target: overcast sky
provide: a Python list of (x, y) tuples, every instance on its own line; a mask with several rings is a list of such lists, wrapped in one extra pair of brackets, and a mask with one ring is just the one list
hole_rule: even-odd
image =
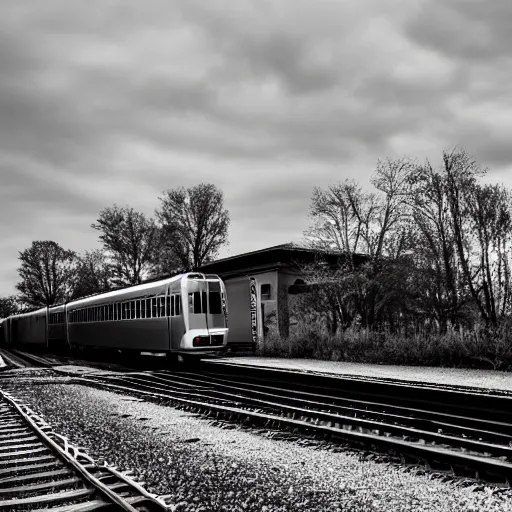
[(0, 26), (0, 296), (12, 294), (17, 280), (18, 254), (35, 240), (52, 240), (75, 252), (99, 247), (97, 232), (90, 227), (102, 208), (118, 203), (152, 215), (165, 189), (211, 181), (223, 190), (231, 216), (230, 245), (221, 255), (226, 256), (300, 239), (307, 224), (312, 189), (353, 177), (367, 185), (378, 158), (402, 156), (439, 161), (442, 150), (461, 145), (489, 170), (488, 180), (512, 186), (512, 2), (508, 0), (252, 0), (43, 0), (2, 0)]

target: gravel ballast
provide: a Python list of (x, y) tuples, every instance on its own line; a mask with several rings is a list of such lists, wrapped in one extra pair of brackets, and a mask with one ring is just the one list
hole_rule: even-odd
[(432, 476), (413, 474), (396, 465), (361, 460), (357, 453), (319, 449), (311, 440), (283, 441), (266, 437), (271, 432), (257, 434), (250, 430), (241, 430), (233, 425), (221, 428), (191, 413), (109, 392), (74, 384), (34, 384), (23, 379), (9, 387), (12, 393), (25, 400), (53, 426), (55, 431), (67, 436), (72, 443), (84, 447), (93, 458), (106, 461), (124, 471), (132, 470), (137, 477), (145, 481), (148, 491), (169, 496), (170, 509), (177, 511), (237, 510), (264, 511), (451, 511), (512, 511), (512, 503), (509, 492), (494, 494), (491, 488), (480, 486), (464, 487)]

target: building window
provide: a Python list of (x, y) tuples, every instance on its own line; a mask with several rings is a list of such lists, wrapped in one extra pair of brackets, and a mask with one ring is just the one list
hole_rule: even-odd
[(271, 285), (269, 284), (262, 284), (261, 287), (261, 300), (270, 300), (271, 298)]

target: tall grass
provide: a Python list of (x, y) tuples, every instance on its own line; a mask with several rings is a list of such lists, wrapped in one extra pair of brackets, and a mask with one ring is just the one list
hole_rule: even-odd
[(391, 364), (456, 367), (471, 367), (501, 369), (512, 369), (512, 324), (508, 322), (500, 328), (491, 330), (478, 326), (468, 331), (449, 331), (445, 333), (434, 333), (420, 330), (410, 333), (379, 332), (359, 327), (355, 327), (339, 332), (334, 335), (329, 334), (321, 320), (299, 320), (289, 337), (284, 339), (271, 329), (259, 349), (259, 354), (267, 356), (298, 358), (309, 358), (326, 360)]

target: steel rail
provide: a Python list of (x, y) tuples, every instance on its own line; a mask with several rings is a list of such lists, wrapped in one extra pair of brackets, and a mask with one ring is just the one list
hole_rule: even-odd
[[(348, 414), (377, 418), (388, 422), (392, 419), (395, 423), (408, 426), (415, 425), (417, 429), (427, 427), (454, 432), (460, 435), (468, 435), (500, 442), (507, 445), (512, 442), (512, 436), (489, 430), (483, 430), (482, 426), (490, 430), (496, 422), (481, 422), (481, 429), (475, 429), (462, 424), (468, 418), (445, 414), (441, 415), (445, 421), (428, 418), (428, 411), (394, 406), (393, 410), (397, 410), (402, 414), (391, 413), (380, 406), (380, 410), (367, 410), (353, 405), (365, 405), (358, 402), (352, 401), (352, 407), (342, 406), (327, 402), (312, 400), (310, 396), (335, 399), (335, 397), (325, 397), (297, 392), (295, 397), (283, 396), (284, 391), (272, 387), (256, 386), (237, 386), (226, 384), (218, 378), (214, 382), (207, 380), (200, 374), (164, 374), (162, 378), (159, 371), (143, 374), (128, 374), (122, 377), (125, 381), (136, 381), (151, 382), (155, 379), (163, 386), (170, 390), (180, 391), (178, 387), (169, 385), (169, 377), (174, 385), (179, 381), (185, 381), (190, 387), (194, 382), (197, 386), (198, 381), (204, 386), (195, 388), (205, 392), (201, 395), (217, 396), (223, 399), (233, 397), (248, 399), (247, 395), (268, 399), (278, 400), (280, 405), (287, 404), (294, 404), (299, 407), (306, 405), (310, 408), (314, 408), (315, 414), (337, 412), (338, 416)], [(512, 432), (512, 424), (499, 423), (500, 430), (505, 427)], [(418, 418), (410, 415), (419, 413), (423, 414), (424, 418)], [(223, 392), (204, 385), (205, 384), (226, 390)], [(253, 402), (265, 405), (265, 400)], [(267, 403), (272, 408), (276, 403)], [(277, 391), (283, 391), (280, 395)], [(261, 391), (265, 389), (270, 391)]]
[[(80, 377), (74, 380), (95, 386), (124, 392), (129, 391), (143, 396), (167, 400), (172, 403), (188, 408), (197, 409), (202, 412), (212, 412), (229, 420), (236, 418), (266, 425), (273, 424), (312, 433), (328, 434), (332, 439), (342, 439), (350, 443), (365, 446), (376, 446), (381, 449), (391, 450), (397, 453), (410, 455), (425, 461), (438, 461), (450, 465), (453, 469), (459, 466), (470, 467), (476, 472), (477, 476), (490, 475), (505, 477), (507, 485), (512, 479), (512, 463), (503, 460), (488, 458), (485, 453), (473, 454), (466, 452), (459, 452), (443, 446), (429, 446), (419, 440), (418, 442), (390, 437), (383, 435), (389, 425), (379, 424), (379, 433), (358, 431), (341, 427), (342, 423), (351, 422), (350, 418), (341, 418), (337, 425), (322, 425), (309, 421), (271, 414), (260, 410), (256, 411), (242, 408), (233, 404), (239, 397), (233, 397), (231, 405), (214, 403), (202, 400), (193, 399), (188, 391), (185, 396), (177, 396), (176, 390), (173, 394), (151, 391), (147, 391), (124, 384), (120, 382), (116, 384), (111, 383), (92, 377)], [(304, 412), (310, 416), (317, 413), (310, 410), (297, 411)], [(453, 441), (445, 436), (439, 435), (438, 440)], [(480, 448), (487, 448), (486, 444), (480, 444)], [(461, 441), (456, 437), (456, 442)]]
[[(90, 485), (94, 492), (103, 497), (118, 510), (129, 512), (139, 512), (139, 509), (135, 507), (126, 499), (113, 491), (100, 480), (105, 477), (96, 478), (89, 470), (94, 468), (99, 472), (106, 471), (106, 473), (114, 475), (126, 485), (131, 487), (141, 495), (145, 505), (151, 505), (152, 510), (167, 510), (165, 504), (153, 497), (139, 485), (118, 472), (113, 468), (106, 466), (96, 466), (92, 459), (69, 445), (65, 438), (53, 432), (50, 434), (63, 442), (63, 448), (44, 431), (52, 430), (50, 426), (42, 428), (36, 423), (30, 415), (25, 412), (12, 396), (0, 390), (0, 397), (16, 411), (17, 416), (21, 418), (35, 435), (29, 435), (28, 440), (38, 439), (48, 448), (50, 453), (69, 467), (85, 481)], [(21, 442), (19, 437), (14, 437), (13, 433), (8, 433), (8, 429), (3, 429), (2, 435), (5, 450), (12, 448), (12, 439), (22, 447), (28, 446)], [(0, 502), (0, 510), (5, 506), (16, 506), (23, 503), (23, 498), (20, 502), (16, 499)], [(47, 456), (40, 468), (46, 468), (50, 460)], [(89, 465), (85, 466), (78, 461), (78, 456), (87, 461)], [(139, 497), (128, 497), (133, 503), (139, 501)], [(51, 495), (47, 498), (41, 496), (40, 501), (51, 501)], [(25, 454), (16, 446), (17, 456)], [(34, 450), (29, 450), (27, 454), (33, 454)], [(90, 493), (90, 491), (84, 490), (82, 494)], [(57, 480), (57, 486), (61, 485)], [(29, 491), (34, 490), (30, 487)]]
[[(512, 449), (509, 445), (512, 437), (507, 436), (503, 439), (507, 444), (493, 444), (462, 437), (451, 436), (446, 433), (439, 433), (388, 422), (397, 419), (397, 415), (387, 415), (383, 412), (379, 413), (382, 420), (378, 421), (336, 413), (303, 407), (305, 405), (312, 407), (315, 403), (302, 401), (301, 407), (288, 405), (280, 402), (252, 398), (235, 393), (233, 388), (230, 393), (221, 391), (201, 388), (201, 393), (196, 392), (184, 392), (163, 383), (159, 385), (167, 391), (173, 391), (182, 395), (188, 395), (203, 398), (221, 399), (226, 402), (236, 402), (248, 405), (266, 408), (270, 410), (278, 410), (283, 414), (297, 414), (317, 418), (323, 421), (340, 424), (344, 423), (357, 425), (372, 430), (382, 430), (399, 435), (439, 442), (448, 442), (469, 449), (484, 451), (497, 454), (501, 456), (506, 455), (512, 457)], [(139, 381), (148, 382), (139, 378), (134, 378), (129, 375), (120, 379), (124, 382), (133, 382), (137, 385)], [(143, 387), (155, 390), (160, 388), (142, 383)], [(413, 418), (402, 416), (398, 418), (403, 422)], [(266, 396), (279, 400), (279, 396), (274, 394)], [(454, 430), (458, 429), (457, 425), (451, 424), (450, 427)], [(482, 434), (478, 430), (473, 430), (472, 434)], [(110, 381), (117, 377), (106, 377)], [(387, 423), (381, 421), (387, 419)], [(469, 430), (461, 428), (466, 432)]]

